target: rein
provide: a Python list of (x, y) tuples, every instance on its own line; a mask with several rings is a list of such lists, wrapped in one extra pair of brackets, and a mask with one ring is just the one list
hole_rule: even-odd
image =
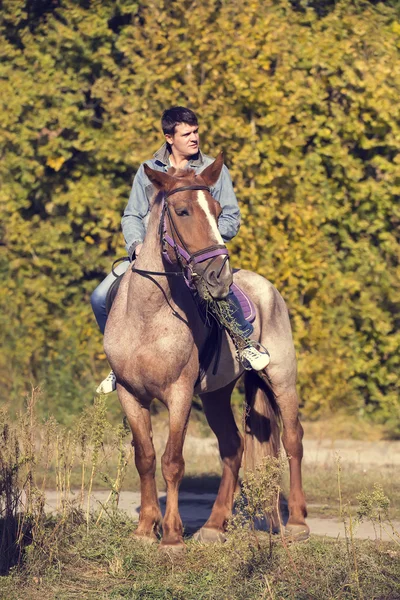
[[(172, 195), (179, 192), (191, 190), (204, 190), (210, 192), (209, 186), (201, 185), (192, 185), (177, 188), (169, 192), (163, 194), (159, 233), (162, 238), (162, 244), (163, 248), (162, 252), (164, 259), (170, 264), (174, 264), (168, 256), (167, 247), (168, 244), (174, 250), (177, 262), (181, 269), (181, 272), (166, 271), (162, 272), (139, 269), (132, 265), (131, 270), (141, 275), (174, 276), (183, 276), (188, 287), (194, 289), (194, 280), (202, 276), (195, 272), (195, 265), (205, 261), (210, 260), (204, 272), (206, 271), (218, 256), (224, 255), (225, 258), (219, 271), (218, 276), (220, 275), (229, 257), (229, 253), (225, 245), (220, 244), (209, 246), (201, 250), (191, 254), (181, 236), (171, 213), (167, 199)], [(170, 225), (171, 237), (167, 232), (167, 221)], [(185, 265), (183, 261), (187, 261)]]

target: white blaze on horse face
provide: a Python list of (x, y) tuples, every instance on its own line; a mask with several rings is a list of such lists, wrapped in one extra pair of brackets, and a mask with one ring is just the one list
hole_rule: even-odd
[(217, 223), (215, 218), (212, 214), (209, 207), (208, 202), (205, 195), (203, 191), (199, 190), (197, 193), (197, 199), (200, 206), (203, 210), (205, 214), (211, 230), (215, 238), (215, 242), (218, 244), (224, 245), (224, 242), (220, 233), (218, 229)]

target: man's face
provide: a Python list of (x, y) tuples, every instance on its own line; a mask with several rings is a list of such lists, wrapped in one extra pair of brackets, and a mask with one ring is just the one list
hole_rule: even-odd
[(191, 125), (184, 123), (180, 123), (175, 127), (175, 131), (174, 135), (165, 135), (166, 140), (176, 152), (186, 157), (196, 155), (199, 149), (199, 138), (198, 125)]

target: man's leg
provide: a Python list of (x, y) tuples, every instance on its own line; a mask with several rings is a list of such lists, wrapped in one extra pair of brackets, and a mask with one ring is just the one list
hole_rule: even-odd
[[(91, 304), (97, 322), (101, 332), (104, 333), (107, 317), (106, 304), (107, 294), (111, 286), (119, 275), (123, 275), (131, 263), (127, 260), (118, 264), (114, 269), (97, 287), (91, 295)], [(112, 370), (107, 377), (101, 382), (96, 391), (104, 394), (112, 392), (116, 389), (116, 379)]]
[(232, 307), (232, 313), (234, 320), (240, 331), (240, 334), (245, 338), (249, 338), (253, 332), (254, 329), (252, 324), (246, 320), (244, 315), (243, 310), (239, 301), (231, 289), (226, 299)]
[(238, 350), (238, 354), (241, 364), (247, 369), (252, 369), (259, 371), (265, 368), (270, 363), (270, 356), (268, 352), (258, 350), (249, 339), (254, 330), (253, 325), (246, 320), (241, 305), (231, 289), (226, 299), (232, 305), (232, 314), (235, 326), (235, 330), (237, 328), (239, 335), (245, 343), (243, 347)]
[(117, 278), (114, 274), (115, 272), (117, 276), (124, 274), (128, 267), (130, 262), (127, 260), (120, 263), (114, 268), (114, 272), (109, 273), (105, 279), (97, 286), (91, 296), (91, 305), (98, 325), (101, 332), (104, 333), (107, 317), (106, 304), (107, 294), (112, 284)]

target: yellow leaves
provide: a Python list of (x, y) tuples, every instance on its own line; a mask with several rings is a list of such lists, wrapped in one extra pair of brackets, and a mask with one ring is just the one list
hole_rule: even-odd
[(65, 162), (65, 158), (62, 156), (60, 156), (55, 158), (49, 157), (47, 158), (46, 163), (49, 166), (55, 171), (58, 172), (62, 167)]
[(394, 20), (392, 24), (392, 30), (396, 35), (400, 36), (400, 23), (398, 21)]
[[(2, 52), (9, 60), (0, 64), (0, 74), (6, 93), (1, 141), (6, 150), (0, 168), (4, 231), (8, 246), (0, 314), (7, 336), (22, 325), (30, 345), (5, 348), (26, 378), (30, 368), (40, 375), (43, 363), (66, 359), (89, 381), (96, 360), (103, 360), (100, 337), (90, 313), (89, 296), (115, 257), (124, 251), (119, 222), (136, 168), (163, 142), (158, 119), (167, 105), (187, 104), (199, 114), (203, 149), (212, 156), (224, 148), (243, 214), (243, 226), (230, 246), (235, 266), (253, 269), (270, 278), (282, 292), (290, 309), (300, 361), (299, 378), (307, 415), (315, 415), (346, 402), (346, 395), (360, 407), (376, 394), (377, 380), (383, 397), (393, 395), (399, 365), (393, 333), (393, 308), (400, 297), (396, 232), (400, 216), (394, 201), (400, 192), (399, 24), (394, 10), (354, 9), (343, 3), (321, 20), (311, 11), (294, 11), (289, 2), (250, 0), (218, 3), (214, 0), (192, 3), (189, 16), (185, 3), (156, 0), (140, 2), (140, 16), (135, 2), (118, 2), (119, 14), (127, 15), (111, 29), (116, 3), (91, 2), (89, 7), (65, 0), (56, 17), (50, 11), (34, 36), (22, 23), (23, 52), (3, 40)], [(384, 414), (384, 400), (378, 399)]]

